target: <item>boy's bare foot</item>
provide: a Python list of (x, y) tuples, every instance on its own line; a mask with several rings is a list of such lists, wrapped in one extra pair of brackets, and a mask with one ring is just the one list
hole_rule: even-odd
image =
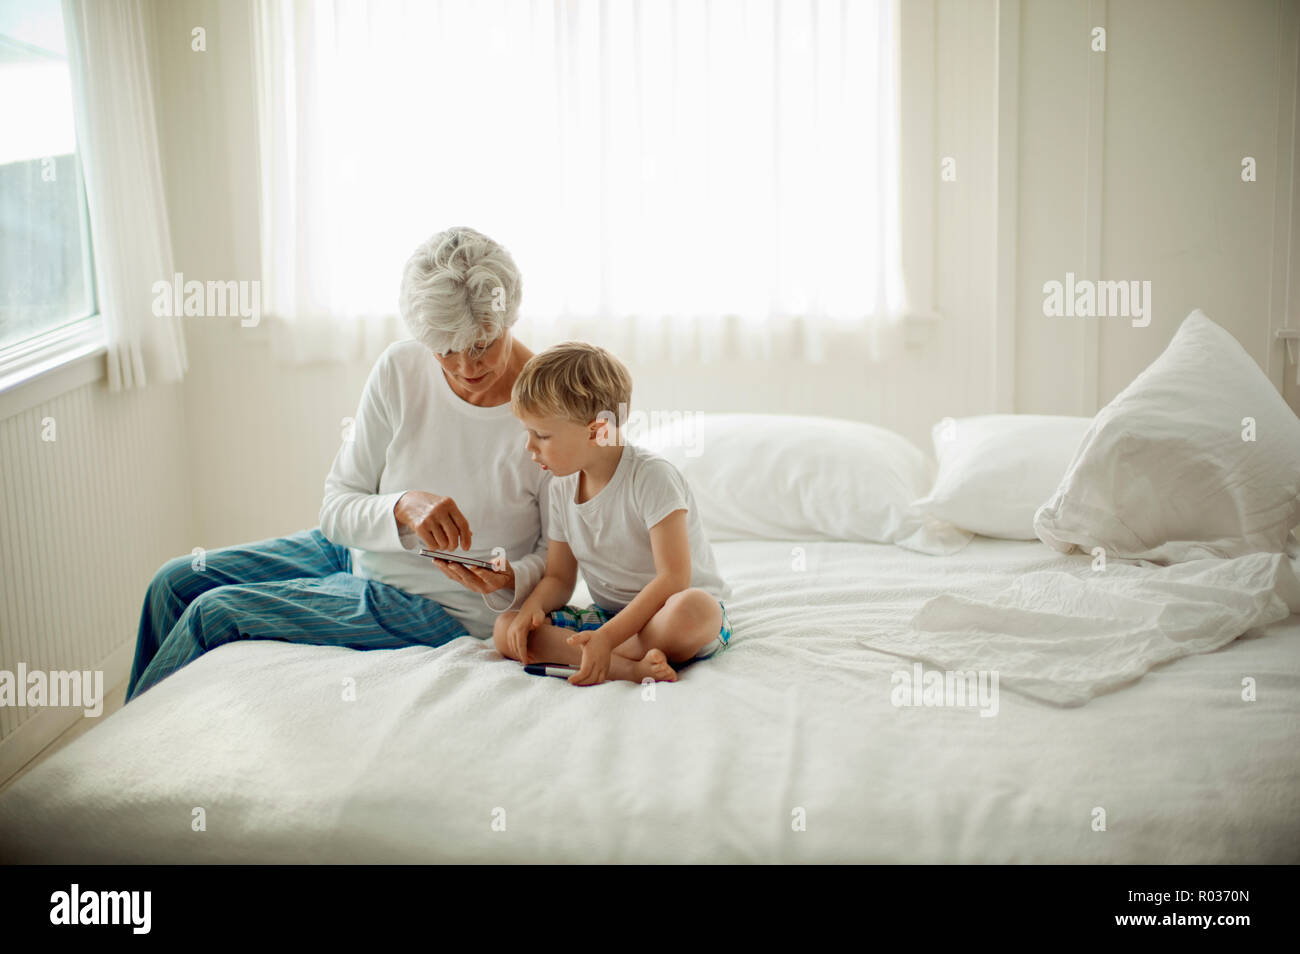
[(671, 666), (662, 650), (654, 648), (648, 650), (643, 658), (636, 663), (640, 680), (648, 677), (658, 681), (677, 681), (679, 675)]

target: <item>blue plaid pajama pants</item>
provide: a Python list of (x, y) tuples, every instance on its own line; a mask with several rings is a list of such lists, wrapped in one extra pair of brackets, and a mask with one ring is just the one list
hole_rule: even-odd
[(437, 602), (373, 580), (352, 575), (351, 554), (347, 547), (332, 544), (317, 528), (278, 538), (207, 551), (203, 570), (195, 570), (191, 556), (170, 559), (156, 573), (147, 590), (141, 614), (135, 654), (126, 697), (128, 701), (209, 650), (238, 639), (269, 639), (298, 643), (347, 647), (360, 650), (398, 648), (415, 645), (438, 646), (469, 633)]

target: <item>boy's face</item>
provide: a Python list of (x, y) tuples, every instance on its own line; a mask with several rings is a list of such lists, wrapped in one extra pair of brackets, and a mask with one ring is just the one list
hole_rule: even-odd
[(599, 446), (596, 439), (603, 429), (603, 422), (595, 421), (585, 426), (566, 419), (554, 418), (540, 418), (527, 415), (519, 417), (527, 432), (526, 447), (534, 461), (557, 476), (564, 476), (578, 471), (590, 460), (594, 449)]

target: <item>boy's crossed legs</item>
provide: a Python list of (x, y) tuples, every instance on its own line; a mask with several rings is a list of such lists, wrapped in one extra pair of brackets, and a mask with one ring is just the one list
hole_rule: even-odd
[[(609, 678), (640, 682), (647, 678), (661, 681), (676, 681), (677, 675), (672, 664), (690, 661), (700, 649), (717, 637), (722, 625), (722, 608), (716, 599), (704, 589), (691, 588), (672, 595), (638, 633), (628, 638), (611, 652)], [(567, 641), (576, 631), (544, 622), (528, 636), (528, 662), (545, 662), (581, 666), (582, 648)], [(499, 614), (494, 629), (494, 640), (497, 650), (508, 658), (517, 658), (508, 644), (507, 634), (511, 623), (519, 613), (511, 611)]]

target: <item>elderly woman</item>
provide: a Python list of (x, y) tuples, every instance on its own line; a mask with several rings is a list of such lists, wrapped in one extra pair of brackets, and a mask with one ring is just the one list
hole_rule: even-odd
[[(391, 344), (376, 362), (365, 385), (352, 432), (339, 451), (326, 481), (318, 529), (208, 552), (204, 560), (177, 557), (160, 567), (146, 592), (127, 701), (207, 651), (235, 639), (265, 639), (366, 649), (440, 645), (465, 634), (489, 640), (497, 613), (518, 608), (545, 570), (544, 494), (551, 475), (534, 464), (525, 446), (526, 433), (508, 406), (513, 383), (531, 352), (511, 336), (521, 296), (521, 278), (505, 248), (473, 229), (457, 227), (435, 235), (416, 250), (405, 266), (400, 293), (401, 314), (415, 339)], [(463, 566), (418, 555), (422, 545), (494, 561), (500, 572)]]

